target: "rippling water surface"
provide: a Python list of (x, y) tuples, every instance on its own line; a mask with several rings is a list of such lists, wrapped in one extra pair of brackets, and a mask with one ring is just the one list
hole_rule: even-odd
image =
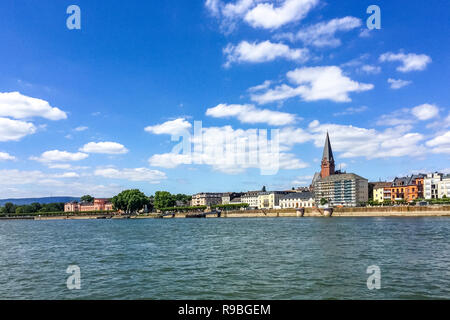
[[(311, 218), (264, 218), (260, 219), (206, 219), (47, 221), (0, 221), (0, 299), (403, 299), (450, 298), (450, 220), (446, 218), (333, 218), (329, 219)], [(81, 269), (81, 290), (68, 290), (66, 285), (68, 265), (78, 265)], [(381, 268), (381, 290), (368, 290), (366, 268), (375, 264)]]

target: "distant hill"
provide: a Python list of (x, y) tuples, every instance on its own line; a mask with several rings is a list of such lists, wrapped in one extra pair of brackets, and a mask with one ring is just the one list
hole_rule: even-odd
[(9, 199), (0, 199), (0, 206), (4, 206), (4, 204), (10, 202), (16, 205), (27, 205), (33, 203), (38, 203), (45, 204), (62, 202), (79, 201), (80, 199), (81, 198), (73, 197), (45, 197), (41, 198), (31, 198)]

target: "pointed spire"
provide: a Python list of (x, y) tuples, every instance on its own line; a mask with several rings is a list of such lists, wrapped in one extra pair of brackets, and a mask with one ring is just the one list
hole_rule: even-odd
[(334, 161), (334, 159), (333, 154), (329, 137), (328, 130), (327, 133), (324, 149), (323, 153), (323, 157), (322, 160), (326, 160), (332, 162), (330, 161)]

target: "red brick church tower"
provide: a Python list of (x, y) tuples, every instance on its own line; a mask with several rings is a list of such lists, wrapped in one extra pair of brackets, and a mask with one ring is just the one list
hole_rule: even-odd
[(322, 160), (321, 165), (321, 177), (324, 178), (331, 175), (335, 174), (335, 164), (332, 150), (328, 133), (327, 131), (327, 134), (324, 148)]

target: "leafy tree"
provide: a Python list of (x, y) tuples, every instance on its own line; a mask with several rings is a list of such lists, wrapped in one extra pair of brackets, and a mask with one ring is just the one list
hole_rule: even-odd
[(324, 198), (321, 198), (320, 203), (322, 205), (324, 205), (328, 203), (328, 200)]
[(7, 202), (9, 203), (5, 203), (4, 207), (5, 213), (15, 213), (16, 207), (13, 203)]
[(263, 186), (262, 188), (262, 192), (266, 192), (266, 186)]
[(80, 200), (83, 202), (90, 203), (91, 203), (95, 200), (94, 199), (92, 196), (88, 195), (83, 195), (85, 196), (82, 196)]
[(163, 208), (173, 207), (176, 205), (176, 201), (174, 196), (169, 192), (165, 191), (158, 191), (155, 193), (154, 200), (154, 207), (159, 210)]
[(40, 203), (32, 203), (30, 206), (31, 210), (30, 208), (31, 212), (38, 212), (42, 207)]
[(113, 205), (116, 210), (121, 210), (128, 214), (137, 212), (137, 211), (141, 210), (144, 206), (149, 204), (149, 198), (143, 193), (137, 189), (133, 189), (131, 190), (127, 190), (123, 191), (114, 197), (113, 197), (111, 201)]

